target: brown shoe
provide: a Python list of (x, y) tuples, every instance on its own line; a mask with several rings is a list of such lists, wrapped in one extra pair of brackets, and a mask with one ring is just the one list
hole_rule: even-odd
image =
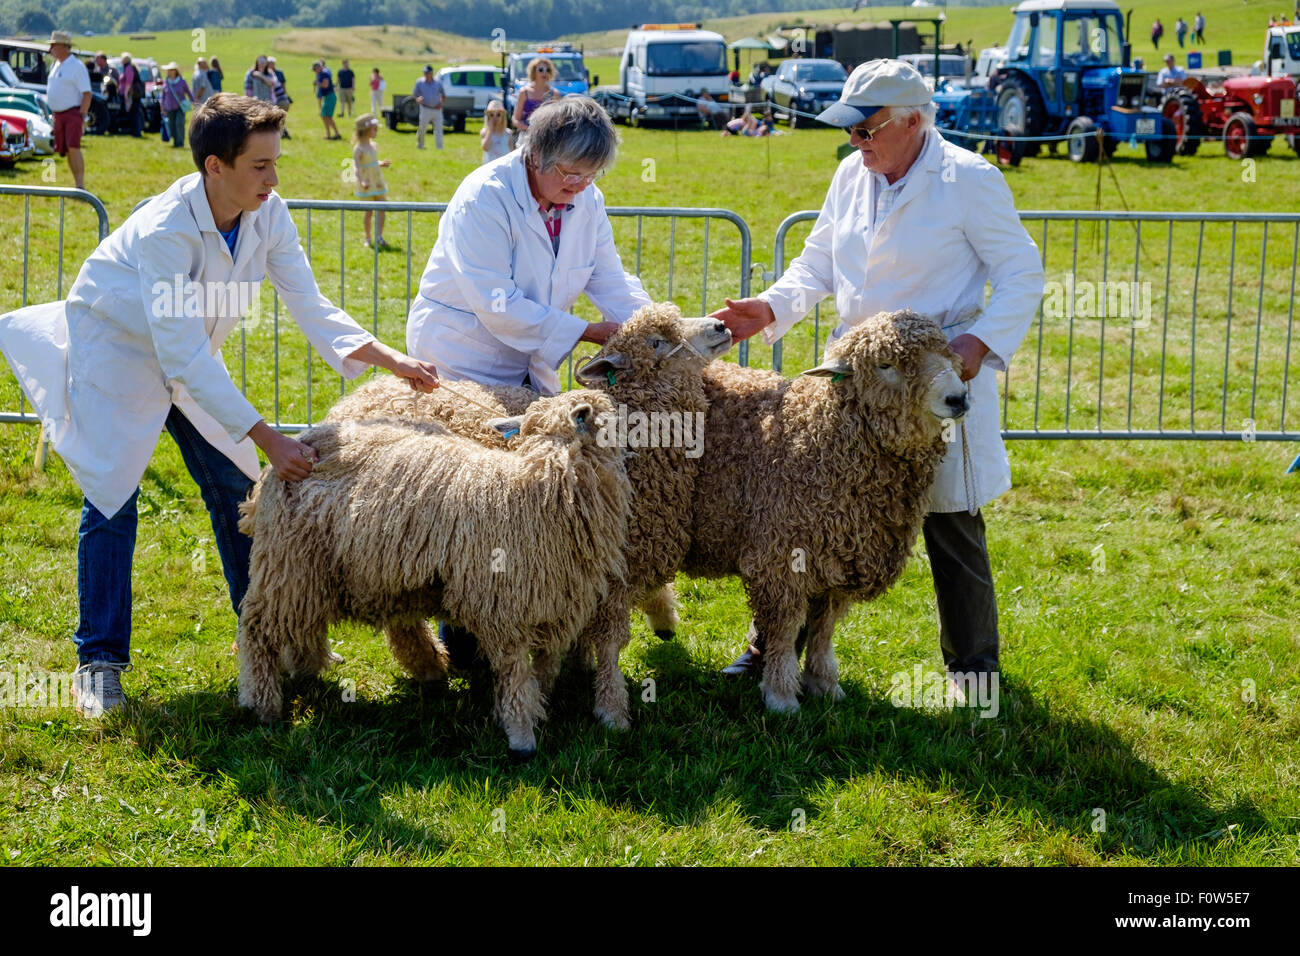
[(754, 645), (749, 645), (744, 653), (731, 664), (721, 670), (721, 674), (730, 677), (757, 677), (761, 674), (762, 660), (761, 653)]

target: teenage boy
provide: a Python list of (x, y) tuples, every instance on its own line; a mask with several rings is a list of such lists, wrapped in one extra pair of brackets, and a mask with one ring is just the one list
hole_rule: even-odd
[(250, 539), (237, 530), (238, 508), (259, 473), (258, 447), (280, 477), (295, 482), (312, 473), (314, 449), (272, 429), (235, 386), (219, 354), (220, 345), (258, 296), (262, 277), (268, 277), (313, 347), (337, 373), (354, 378), (370, 365), (386, 368), (426, 392), (437, 385), (434, 368), (385, 346), (321, 294), (284, 201), (275, 191), (284, 111), (263, 101), (222, 92), (196, 110), (190, 126), (191, 152), (199, 171), (183, 177), (131, 215), (85, 261), (65, 301), (29, 307), (0, 317), (0, 346), (84, 496), (78, 543), (78, 667), (72, 688), (78, 711), (95, 717), (123, 704), (120, 674), (130, 663), (131, 567), (136, 535), (138, 486), (164, 426), (173, 437), (208, 509), (235, 613), (247, 588)]

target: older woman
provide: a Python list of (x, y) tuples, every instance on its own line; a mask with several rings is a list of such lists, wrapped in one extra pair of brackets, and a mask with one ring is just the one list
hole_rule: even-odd
[(267, 56), (259, 55), (256, 59), (253, 67), (246, 72), (244, 80), (244, 95), (274, 105), (274, 91), (276, 80), (274, 72), (270, 69)]
[(181, 77), (178, 62), (172, 61), (163, 66), (164, 78), (160, 106), (165, 119), (173, 148), (184, 148), (186, 113), (194, 105), (194, 97), (185, 80)]
[(531, 114), (540, 106), (549, 101), (560, 98), (560, 94), (551, 85), (555, 76), (555, 68), (553, 62), (544, 56), (531, 60), (528, 67), (529, 82), (517, 92), (512, 118), (515, 128), (521, 132), (529, 131)]
[[(580, 341), (603, 343), (616, 326), (650, 301), (639, 280), (625, 272), (615, 247), (602, 193), (591, 185), (615, 160), (618, 137), (604, 110), (588, 97), (570, 97), (542, 106), (533, 114), (530, 135), (523, 147), (468, 174), (450, 201), (408, 317), (407, 339), (412, 354), (433, 363), (447, 380), (470, 379), (487, 384), (517, 385), (527, 382), (543, 393), (559, 392), (558, 367)], [(607, 321), (590, 324), (568, 311), (584, 292)]]
[[(440, 378), (503, 385), (527, 385), (547, 395), (559, 392), (557, 369), (581, 340), (602, 344), (621, 322), (650, 301), (639, 280), (625, 272), (616, 249), (602, 194), (591, 184), (615, 161), (618, 137), (605, 111), (590, 98), (574, 96), (543, 105), (533, 115), (529, 137), (519, 149), (470, 173), (456, 190), (439, 225), (438, 236), (408, 315), (407, 340), (411, 355), (434, 365)], [(458, 669), (471, 664), (476, 642), (466, 631), (443, 624), (439, 633)], [(584, 292), (606, 321), (590, 323), (570, 313), (574, 302)]]

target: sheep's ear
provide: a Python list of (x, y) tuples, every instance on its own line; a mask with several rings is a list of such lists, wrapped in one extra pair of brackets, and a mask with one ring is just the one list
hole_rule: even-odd
[(631, 367), (630, 359), (624, 354), (615, 352), (602, 355), (598, 355), (576, 372), (576, 378), (586, 386), (590, 387), (608, 384), (614, 384), (613, 377), (617, 372), (625, 371)]
[(571, 418), (574, 424), (576, 431), (580, 433), (586, 431), (589, 422), (592, 418), (594, 414), (594, 409), (592, 405), (584, 402), (576, 406), (571, 412)]
[(804, 375), (822, 377), (851, 376), (854, 370), (852, 365), (838, 356), (832, 356), (825, 359), (821, 364), (802, 373)]
[(515, 437), (519, 433), (522, 422), (522, 415), (508, 418), (492, 418), (486, 424), (501, 434), (503, 438), (508, 439)]

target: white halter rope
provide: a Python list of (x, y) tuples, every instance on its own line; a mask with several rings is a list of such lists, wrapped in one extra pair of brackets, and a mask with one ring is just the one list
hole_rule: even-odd
[(980, 510), (976, 503), (978, 499), (977, 478), (972, 464), (966, 432), (965, 418), (963, 418), (961, 425), (962, 459), (964, 480), (968, 514), (975, 516)]

